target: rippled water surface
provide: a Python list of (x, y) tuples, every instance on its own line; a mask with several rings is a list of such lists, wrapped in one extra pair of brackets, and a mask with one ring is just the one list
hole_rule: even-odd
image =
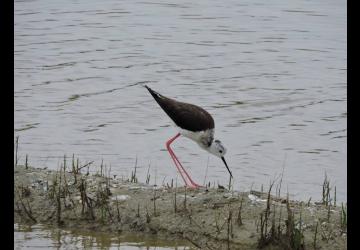
[(138, 250), (187, 250), (194, 249), (181, 241), (167, 241), (158, 239), (154, 236), (141, 236), (134, 234), (121, 234), (97, 233), (72, 231), (61, 229), (54, 229), (43, 226), (44, 225), (27, 226), (19, 224), (14, 224), (14, 249), (30, 249), (34, 250), (41, 249), (107, 249)]
[[(319, 200), (325, 170), (332, 184), (337, 186), (337, 200), (346, 200), (346, 141), (347, 135), (346, 84), (346, 1), (330, 0), (308, 1), (303, 0), (285, 1), (244, 0), (240, 1), (181, 0), (177, 1), (160, 0), (120, 1), (68, 0), (60, 1), (38, 0), (15, 0), (15, 70), (15, 135), (20, 136), (19, 161), (23, 164), (28, 153), (31, 166), (57, 168), (63, 155), (79, 157), (82, 163), (93, 160), (95, 165), (100, 165), (101, 159), (110, 167), (112, 173), (127, 178), (133, 169), (136, 156), (138, 180), (144, 182), (150, 164), (151, 183), (171, 182), (178, 174), (165, 148), (165, 141), (177, 133), (171, 121), (141, 85), (145, 83), (166, 96), (203, 106), (215, 117), (216, 135), (227, 147), (226, 159), (235, 177), (234, 188), (239, 190), (267, 186), (284, 168), (283, 191), (288, 190), (295, 198)], [(204, 180), (213, 183), (228, 184), (228, 173), (220, 160), (209, 155), (189, 139), (179, 138), (173, 145), (175, 152), (196, 181), (203, 185)]]

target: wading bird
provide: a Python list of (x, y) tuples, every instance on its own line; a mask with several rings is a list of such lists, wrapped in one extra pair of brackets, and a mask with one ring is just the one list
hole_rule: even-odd
[(166, 97), (158, 93), (145, 85), (145, 86), (156, 101), (160, 106), (179, 128), (179, 132), (174, 137), (169, 139), (166, 143), (166, 146), (169, 153), (174, 162), (176, 167), (185, 183), (185, 185), (192, 188), (201, 187), (193, 181), (180, 162), (170, 147), (171, 143), (181, 135), (182, 135), (196, 142), (201, 148), (222, 159), (232, 179), (233, 176), (225, 160), (224, 156), (226, 153), (226, 149), (222, 144), (220, 140), (214, 139), (214, 126), (215, 128), (214, 120), (208, 112), (202, 108), (192, 104), (177, 101)]

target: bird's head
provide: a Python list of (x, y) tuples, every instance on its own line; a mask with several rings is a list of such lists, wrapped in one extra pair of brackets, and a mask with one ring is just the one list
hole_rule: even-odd
[(215, 139), (211, 145), (209, 149), (210, 153), (211, 153), (216, 156), (222, 158), (220, 157), (224, 157), (224, 154), (225, 156), (227, 150), (226, 149), (223, 145), (220, 140), (216, 139)]
[(226, 149), (221, 142), (221, 141), (216, 139), (216, 141), (215, 139), (209, 148), (208, 151), (212, 154), (220, 158), (221, 158), (225, 165), (232, 179), (232, 177), (233, 177), (231, 172), (225, 160), (224, 155), (225, 155), (227, 150)]

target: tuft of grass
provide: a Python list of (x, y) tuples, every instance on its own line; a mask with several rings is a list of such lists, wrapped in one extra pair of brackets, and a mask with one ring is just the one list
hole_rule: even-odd
[(134, 171), (131, 172), (131, 177), (130, 182), (133, 183), (137, 183), (138, 181), (137, 176), (136, 178), (137, 163), (137, 156), (136, 156), (134, 168)]
[(294, 212), (291, 210), (289, 202), (288, 195), (287, 196), (287, 202), (286, 204), (288, 216), (286, 223), (286, 240), (285, 244), (287, 245), (288, 249), (300, 250), (304, 249), (304, 236), (301, 221), (301, 213), (300, 216), (300, 225), (299, 229), (295, 227), (295, 225)]
[(270, 209), (271, 195), (271, 190), (275, 182), (271, 182), (269, 188), (267, 195), (267, 201), (265, 210), (260, 214), (260, 238), (258, 243), (258, 247), (261, 248), (271, 243), (276, 240), (276, 237), (274, 233), (273, 235), (274, 229), (269, 231), (268, 230), (269, 223)]
[[(302, 206), (301, 208), (299, 221), (295, 221), (294, 211), (290, 208), (289, 196), (287, 193), (286, 203), (287, 217), (285, 221), (285, 226), (284, 228), (281, 220), (282, 206), (280, 206), (280, 214), (277, 221), (276, 214), (276, 210), (275, 203), (271, 206), (271, 201), (272, 197), (270, 194), (275, 181), (270, 183), (270, 185), (267, 194), (267, 200), (266, 207), (264, 211), (260, 213), (260, 219), (257, 224), (257, 232), (260, 232), (260, 237), (258, 241), (258, 248), (262, 248), (266, 247), (270, 245), (281, 247), (281, 249), (293, 250), (302, 250), (305, 248), (304, 239), (304, 229), (302, 219)], [(277, 186), (276, 191), (276, 195), (280, 197), (281, 189), (282, 175), (280, 181), (281, 182)], [(283, 233), (283, 228), (286, 230)]]
[(330, 205), (329, 204), (330, 196), (330, 183), (327, 177), (327, 175), (325, 171), (324, 183), (323, 181), (322, 190), (322, 204), (326, 206)]
[(322, 186), (322, 198), (321, 203), (327, 207), (329, 210), (328, 206), (332, 206), (336, 207), (336, 199), (337, 193), (336, 186), (334, 186), (334, 196), (332, 199), (330, 190), (331, 192), (330, 182), (327, 176), (326, 171), (325, 174), (324, 180)]

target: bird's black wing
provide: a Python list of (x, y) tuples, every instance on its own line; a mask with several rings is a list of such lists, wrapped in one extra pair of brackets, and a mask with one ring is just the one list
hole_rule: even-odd
[(206, 130), (214, 128), (214, 121), (210, 114), (202, 108), (195, 105), (176, 101), (171, 99), (166, 99), (162, 101), (166, 104), (166, 111), (163, 107), (164, 110), (175, 123), (178, 126), (183, 129), (189, 130), (194, 132)]
[(149, 91), (160, 106), (175, 123), (178, 126), (183, 129), (189, 130), (194, 132), (206, 130), (214, 128), (214, 121), (211, 115), (207, 111), (200, 107), (192, 104), (181, 102), (165, 97), (149, 88), (149, 87), (145, 86)]

